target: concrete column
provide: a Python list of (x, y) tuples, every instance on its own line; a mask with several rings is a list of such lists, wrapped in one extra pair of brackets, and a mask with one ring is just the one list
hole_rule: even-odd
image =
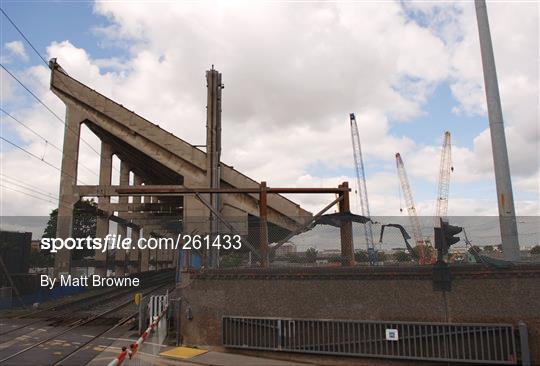
[[(115, 272), (116, 276), (123, 276), (125, 272), (126, 250), (122, 249), (117, 249), (115, 253)], [(129, 165), (125, 162), (121, 160), (120, 170), (120, 174), (119, 185), (129, 185)], [(123, 239), (127, 237), (127, 226), (118, 224), (117, 229), (117, 234), (119, 238)], [(119, 203), (128, 203), (128, 196), (119, 196)], [(126, 218), (125, 213), (118, 212), (118, 216), (121, 218)]]
[[(211, 188), (220, 188), (221, 173), (220, 168), (221, 142), (221, 120), (222, 88), (221, 73), (213, 69), (206, 72), (207, 84), (207, 137), (206, 150), (207, 154), (206, 169), (206, 174), (207, 186)], [(215, 269), (218, 265), (219, 255), (219, 251), (217, 247), (211, 247), (209, 255), (209, 266)], [(210, 232), (212, 236), (219, 234), (219, 222), (216, 216), (212, 213), (210, 216)], [(220, 194), (210, 194), (210, 203), (215, 211), (219, 212), (221, 207), (220, 198)]]
[[(99, 186), (111, 186), (112, 164), (112, 150), (111, 145), (102, 141), (101, 146), (100, 168), (99, 181)], [(103, 251), (101, 250), (95, 253), (95, 274), (102, 276), (107, 274), (108, 257), (107, 255), (108, 251)], [(109, 221), (108, 217), (103, 217), (97, 216), (96, 237), (104, 239), (109, 232)], [(103, 203), (110, 203), (110, 197), (98, 197), (98, 207), (100, 209)]]
[(502, 245), (505, 260), (516, 261), (520, 260), (520, 254), (511, 178), (506, 141), (501, 104), (494, 57), (485, 0), (475, 0), (481, 52), (490, 129), (496, 184)]
[[(157, 251), (156, 255), (157, 259), (156, 261), (158, 270), (161, 269), (166, 268), (166, 261), (167, 249), (163, 248), (163, 249)], [(165, 235), (168, 236), (170, 235)]]
[[(138, 248), (130, 250), (129, 259), (130, 263), (129, 270), (130, 274), (137, 273), (140, 271), (140, 253)], [(132, 235), (131, 237), (135, 247), (140, 237), (140, 230), (132, 229)], [(134, 180), (133, 185), (141, 185), (142, 181), (140, 177), (134, 174)], [(141, 196), (133, 196), (132, 203), (141, 203)]]
[[(149, 271), (149, 266), (150, 254), (149, 249), (142, 249), (144, 250), (140, 250), (140, 272), (145, 272)], [(143, 228), (143, 236), (147, 241), (150, 237), (150, 232), (147, 228)]]
[[(161, 256), (161, 251), (157, 248), (152, 250), (150, 254), (151, 262), (153, 264), (154, 270), (156, 270), (160, 269), (159, 260)], [(151, 203), (157, 203), (159, 202), (159, 198), (157, 196), (153, 196), (149, 199), (151, 199)]]
[[(61, 167), (59, 198), (59, 203), (56, 234), (58, 238), (66, 239), (72, 235), (73, 223), (73, 211), (75, 203), (80, 199), (74, 190), (77, 184), (77, 170), (79, 149), (80, 127), (83, 118), (77, 110), (68, 105), (66, 113), (63, 148), (63, 155)], [(71, 268), (71, 250), (63, 249), (55, 254), (54, 274), (57, 279), (60, 274), (69, 273)]]

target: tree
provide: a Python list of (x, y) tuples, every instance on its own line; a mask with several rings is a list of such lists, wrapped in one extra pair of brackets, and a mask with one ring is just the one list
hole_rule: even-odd
[(29, 263), (30, 267), (34, 268), (38, 267), (48, 267), (53, 265), (52, 257), (51, 255), (47, 255), (44, 253), (40, 251), (32, 251), (29, 256)]
[(308, 263), (312, 263), (316, 262), (318, 254), (318, 252), (316, 248), (311, 247), (307, 249), (305, 253), (306, 260)]
[(396, 252), (393, 255), (394, 260), (395, 260), (398, 262), (409, 262), (411, 261), (411, 257), (410, 254), (407, 253), (401, 250)]
[(385, 262), (387, 260), (387, 256), (386, 253), (381, 250), (382, 251), (377, 251), (377, 258), (379, 262)]
[(494, 251), (494, 247), (490, 245), (487, 245), (483, 247), (483, 251), (486, 252), (492, 252)]
[[(73, 238), (85, 238), (90, 237), (94, 238), (96, 234), (96, 230), (97, 214), (96, 216), (97, 203), (92, 200), (83, 200), (77, 202), (74, 207), (73, 220)], [(43, 238), (55, 238), (56, 236), (58, 216), (58, 209), (54, 209), (50, 214), (48, 222), (43, 234)], [(80, 250), (73, 250), (73, 259), (81, 259), (87, 256), (94, 256), (94, 250), (85, 248)], [(50, 251), (43, 251), (45, 255), (49, 255)]]
[(535, 255), (540, 254), (540, 245), (537, 245), (532, 248), (531, 247), (530, 254)]
[(245, 262), (243, 253), (234, 253), (234, 252), (223, 256), (220, 262), (220, 267), (225, 268), (234, 268), (241, 267), (244, 263)]
[(367, 262), (369, 261), (369, 257), (367, 251), (363, 250), (359, 249), (361, 250), (356, 250), (354, 254), (354, 258), (356, 262)]

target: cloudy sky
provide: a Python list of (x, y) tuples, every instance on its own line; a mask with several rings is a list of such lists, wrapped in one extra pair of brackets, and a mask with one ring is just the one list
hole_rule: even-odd
[[(213, 64), (223, 75), (223, 160), (256, 180), (266, 180), (270, 186), (335, 186), (346, 179), (354, 185), (354, 169), (348, 115), (356, 112), (364, 157), (372, 215), (401, 215), (394, 154), (401, 152), (421, 216), (434, 214), (442, 136), (446, 129), (452, 132), (453, 173), (451, 177), (449, 215), (497, 215), (495, 186), (474, 5), (470, 2), (348, 2), (344, 3), (294, 2), (205, 2), (201, 3), (145, 2), (48, 2), (2, 1), (2, 7), (46, 60), (54, 56), (70, 75), (193, 144), (205, 143), (205, 71)], [(507, 135), (517, 215), (539, 215), (539, 6), (537, 2), (488, 2), (488, 6)], [(39, 134), (34, 134), (1, 112), (1, 136), (37, 155), (36, 159), (2, 140), (1, 148), (1, 215), (47, 215), (57, 204), (59, 172), (39, 159), (58, 167), (64, 126), (2, 69), (1, 74), (1, 108)], [(1, 62), (62, 119), (66, 109), (48, 89), (50, 73), (47, 67), (3, 15), (1, 27)], [(95, 185), (98, 156), (87, 145), (81, 144), (80, 182)], [(309, 210), (317, 211), (334, 198), (327, 196), (295, 196), (296, 200)], [(85, 128), (82, 137), (99, 151), (99, 141)]]

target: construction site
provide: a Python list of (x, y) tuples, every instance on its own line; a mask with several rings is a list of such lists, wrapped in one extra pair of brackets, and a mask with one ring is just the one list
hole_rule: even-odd
[[(371, 215), (366, 178), (369, 173), (361, 143), (362, 131), (354, 111), (344, 111), (343, 119), (350, 129), (351, 153), (354, 159), (355, 181), (324, 187), (273, 186), (271, 182), (254, 180), (222, 160), (222, 108), (226, 100), (222, 75), (213, 64), (201, 78), (201, 90), (206, 84), (206, 143), (200, 146), (176, 136), (77, 79), (54, 58), (49, 59), (50, 89), (65, 107), (58, 207), (54, 217), (53, 235), (35, 244), (55, 255), (40, 270), (29, 271), (32, 233), (4, 230), (0, 234), (0, 365), (313, 365), (404, 365), (473, 364), (536, 365), (540, 363), (540, 261), (536, 252), (520, 248), (517, 225), (538, 236), (538, 218), (516, 220), (504, 126), (485, 3), (477, 1), (477, 14), (494, 164), (499, 215), (483, 221), (448, 215), (451, 176), (456, 168), (452, 159), (452, 131), (443, 131), (438, 159), (438, 181), (433, 213), (420, 215), (406, 169), (407, 155), (395, 151), (396, 178), (405, 204), (399, 209), (408, 215), (375, 217)], [(84, 126), (100, 140), (98, 184), (80, 184), (80, 147), (87, 143), (80, 135)], [(332, 197), (317, 211), (311, 212), (293, 200), (299, 195)], [(480, 248), (473, 238), (490, 229), (500, 230), (499, 247)], [(11, 225), (29, 226), (29, 218), (2, 218)], [(87, 236), (84, 226), (95, 225), (95, 232)], [(14, 142), (2, 137), (3, 143), (24, 150)], [(119, 160), (119, 169), (114, 169), (113, 160)]]

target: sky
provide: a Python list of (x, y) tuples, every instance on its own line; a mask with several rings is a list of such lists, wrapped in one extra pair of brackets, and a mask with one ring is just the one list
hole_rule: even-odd
[[(473, 2), (271, 2), (143, 2), (69, 2), (1, 1), (1, 6), (32, 43), (45, 60), (55, 57), (68, 74), (194, 145), (205, 143), (206, 70), (213, 66), (223, 74), (223, 161), (258, 181), (265, 180), (269, 186), (332, 187), (346, 180), (356, 187), (348, 113), (354, 112), (359, 126), (371, 213), (377, 216), (406, 215), (395, 166), (395, 152), (400, 152), (407, 170), (419, 215), (434, 215), (442, 137), (447, 129), (452, 135), (452, 166), (448, 215), (491, 216), (498, 214), (477, 28)], [(539, 53), (539, 2), (487, 2), (503, 110), (517, 216), (538, 216), (540, 212)], [(63, 125), (2, 69), (0, 73), (2, 109), (37, 132), (36, 136), (1, 112), (1, 136), (37, 155), (37, 159), (1, 140), (0, 212), (2, 216), (46, 216), (57, 204), (59, 172), (47, 164), (60, 167), (61, 155), (54, 147), (62, 147)], [(66, 108), (49, 90), (50, 71), (38, 56), (2, 14), (0, 39), (1, 63), (62, 119)], [(82, 184), (97, 184), (98, 155), (82, 143), (78, 177)], [(291, 196), (312, 213), (319, 210), (335, 198), (328, 195)], [(99, 152), (99, 141), (84, 127), (82, 137)]]

